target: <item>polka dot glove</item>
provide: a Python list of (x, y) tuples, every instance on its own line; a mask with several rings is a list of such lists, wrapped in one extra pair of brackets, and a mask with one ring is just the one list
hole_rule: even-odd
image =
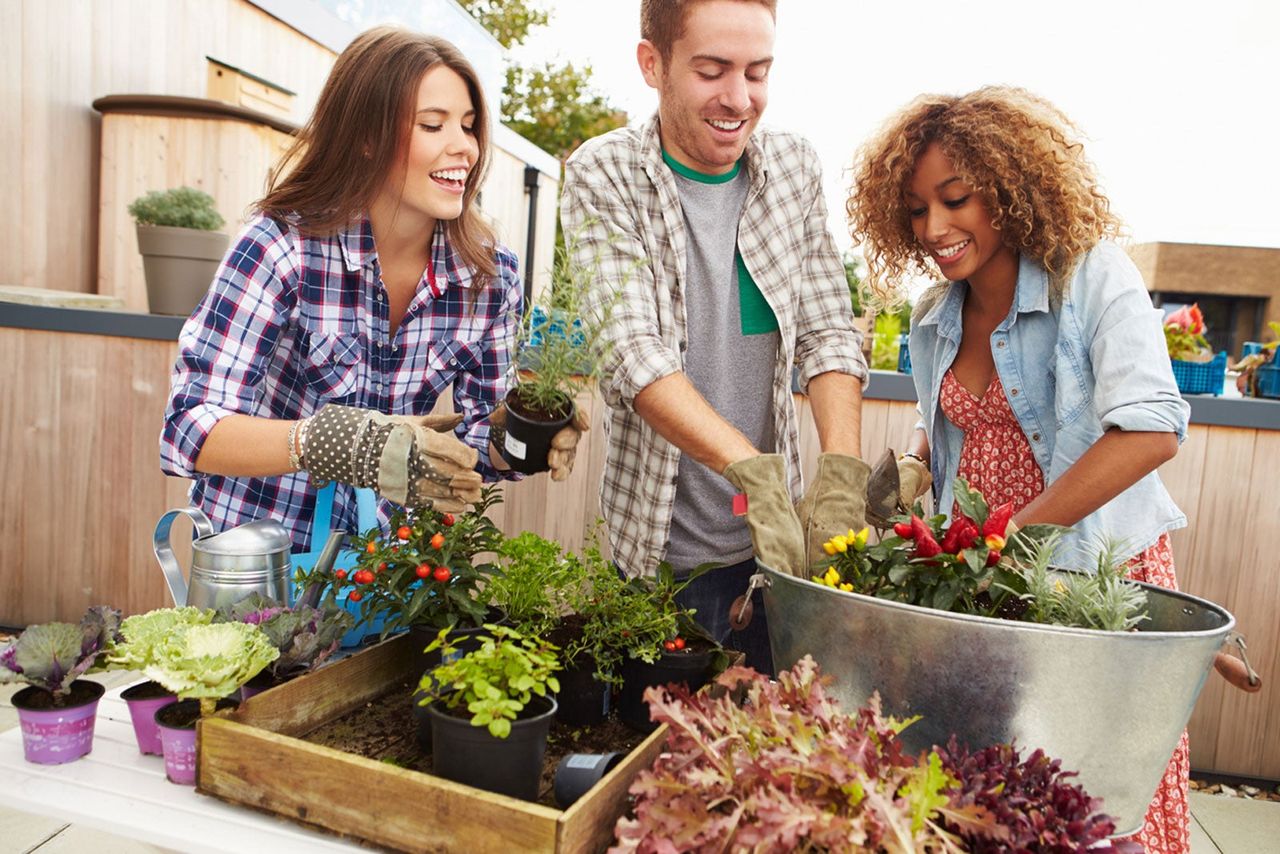
[(387, 500), (409, 507), (430, 504), (441, 511), (458, 512), (479, 499), (483, 479), (475, 469), (478, 451), (462, 442), (451, 432), (461, 421), (461, 415), (393, 416), (358, 408), (327, 404), (308, 422), (302, 454), (303, 466), (320, 487), (332, 480), (374, 489)]

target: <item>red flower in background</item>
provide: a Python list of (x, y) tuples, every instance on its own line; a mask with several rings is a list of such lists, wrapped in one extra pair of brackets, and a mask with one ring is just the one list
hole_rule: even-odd
[(1166, 326), (1173, 326), (1192, 334), (1202, 334), (1205, 329), (1203, 314), (1196, 303), (1189, 306), (1185, 306), (1167, 316), (1164, 322)]

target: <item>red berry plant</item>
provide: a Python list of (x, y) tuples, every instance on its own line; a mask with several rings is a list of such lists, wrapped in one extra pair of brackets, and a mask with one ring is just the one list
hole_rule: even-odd
[[(667, 744), (650, 769), (641, 772), (630, 789), (634, 808), (616, 824), (613, 852), (828, 851), (938, 852), (967, 850), (1082, 851), (1115, 827), (1077, 787), (1065, 785), (1056, 767), (1048, 774), (1036, 764), (1025, 774), (1012, 753), (978, 759), (937, 749), (915, 756), (906, 754), (897, 736), (909, 723), (881, 717), (878, 695), (851, 715), (827, 694), (816, 664), (807, 656), (773, 681), (749, 668), (733, 667), (716, 677), (714, 689), (693, 694), (679, 686), (651, 688), (645, 694), (655, 719), (670, 725)], [(1020, 809), (1046, 808), (1031, 817), (1016, 815)], [(1006, 796), (997, 781), (1008, 781)]]
[(362, 623), (384, 617), (382, 636), (413, 625), (434, 629), (481, 626), (485, 621), (488, 602), (482, 583), (491, 571), (490, 556), (504, 538), (486, 513), (501, 500), (501, 493), (489, 486), (469, 512), (458, 514), (440, 512), (429, 508), (397, 511), (389, 520), (386, 533), (376, 527), (351, 541), (358, 558), (354, 570), (335, 570), (328, 582), (335, 589), (348, 589), (348, 600), (360, 603)]

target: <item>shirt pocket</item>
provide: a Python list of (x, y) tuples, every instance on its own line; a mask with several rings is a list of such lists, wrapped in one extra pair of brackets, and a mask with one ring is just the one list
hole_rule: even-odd
[(439, 395), (452, 383), (460, 373), (475, 373), (483, 365), (483, 351), (478, 345), (459, 340), (449, 340), (433, 342), (426, 348), (427, 383), (435, 395)]
[(1070, 341), (1060, 341), (1056, 351), (1055, 369), (1049, 377), (1055, 385), (1054, 397), (1055, 401), (1056, 425), (1061, 428), (1075, 420), (1092, 402), (1092, 389), (1087, 380), (1086, 369), (1082, 356)]
[(363, 347), (359, 333), (315, 334), (311, 336), (306, 358), (306, 377), (308, 386), (317, 397), (326, 401), (335, 401), (355, 396), (358, 391), (362, 362)]

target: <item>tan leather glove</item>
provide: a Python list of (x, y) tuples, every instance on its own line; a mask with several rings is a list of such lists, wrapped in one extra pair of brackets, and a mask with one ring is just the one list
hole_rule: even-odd
[(898, 459), (897, 464), (899, 480), (899, 510), (909, 513), (917, 500), (929, 492), (932, 484), (932, 477), (928, 467), (914, 457), (904, 456)]
[(871, 469), (864, 461), (848, 455), (831, 453), (824, 453), (819, 455), (814, 479), (797, 506), (797, 513), (804, 533), (807, 561), (810, 566), (825, 555), (823, 544), (835, 536), (851, 529), (857, 533), (866, 526), (866, 500), (867, 484)]
[(724, 471), (724, 476), (747, 497), (747, 522), (756, 556), (763, 563), (776, 570), (803, 577), (806, 571), (803, 531), (787, 487), (785, 465), (780, 454), (762, 454), (730, 464)]
[[(550, 469), (550, 476), (553, 481), (564, 481), (572, 471), (576, 456), (576, 448), (583, 433), (587, 432), (590, 426), (589, 419), (581, 407), (576, 407), (572, 421), (553, 436), (547, 458)], [(505, 403), (499, 403), (490, 416), (490, 425), (505, 431), (506, 421)]]
[(479, 499), (483, 479), (475, 469), (478, 453), (451, 433), (461, 421), (461, 415), (393, 416), (359, 408), (327, 404), (304, 426), (301, 456), (303, 467), (320, 486), (332, 480), (375, 489), (385, 499), (409, 507), (429, 504), (442, 511), (459, 512)]

